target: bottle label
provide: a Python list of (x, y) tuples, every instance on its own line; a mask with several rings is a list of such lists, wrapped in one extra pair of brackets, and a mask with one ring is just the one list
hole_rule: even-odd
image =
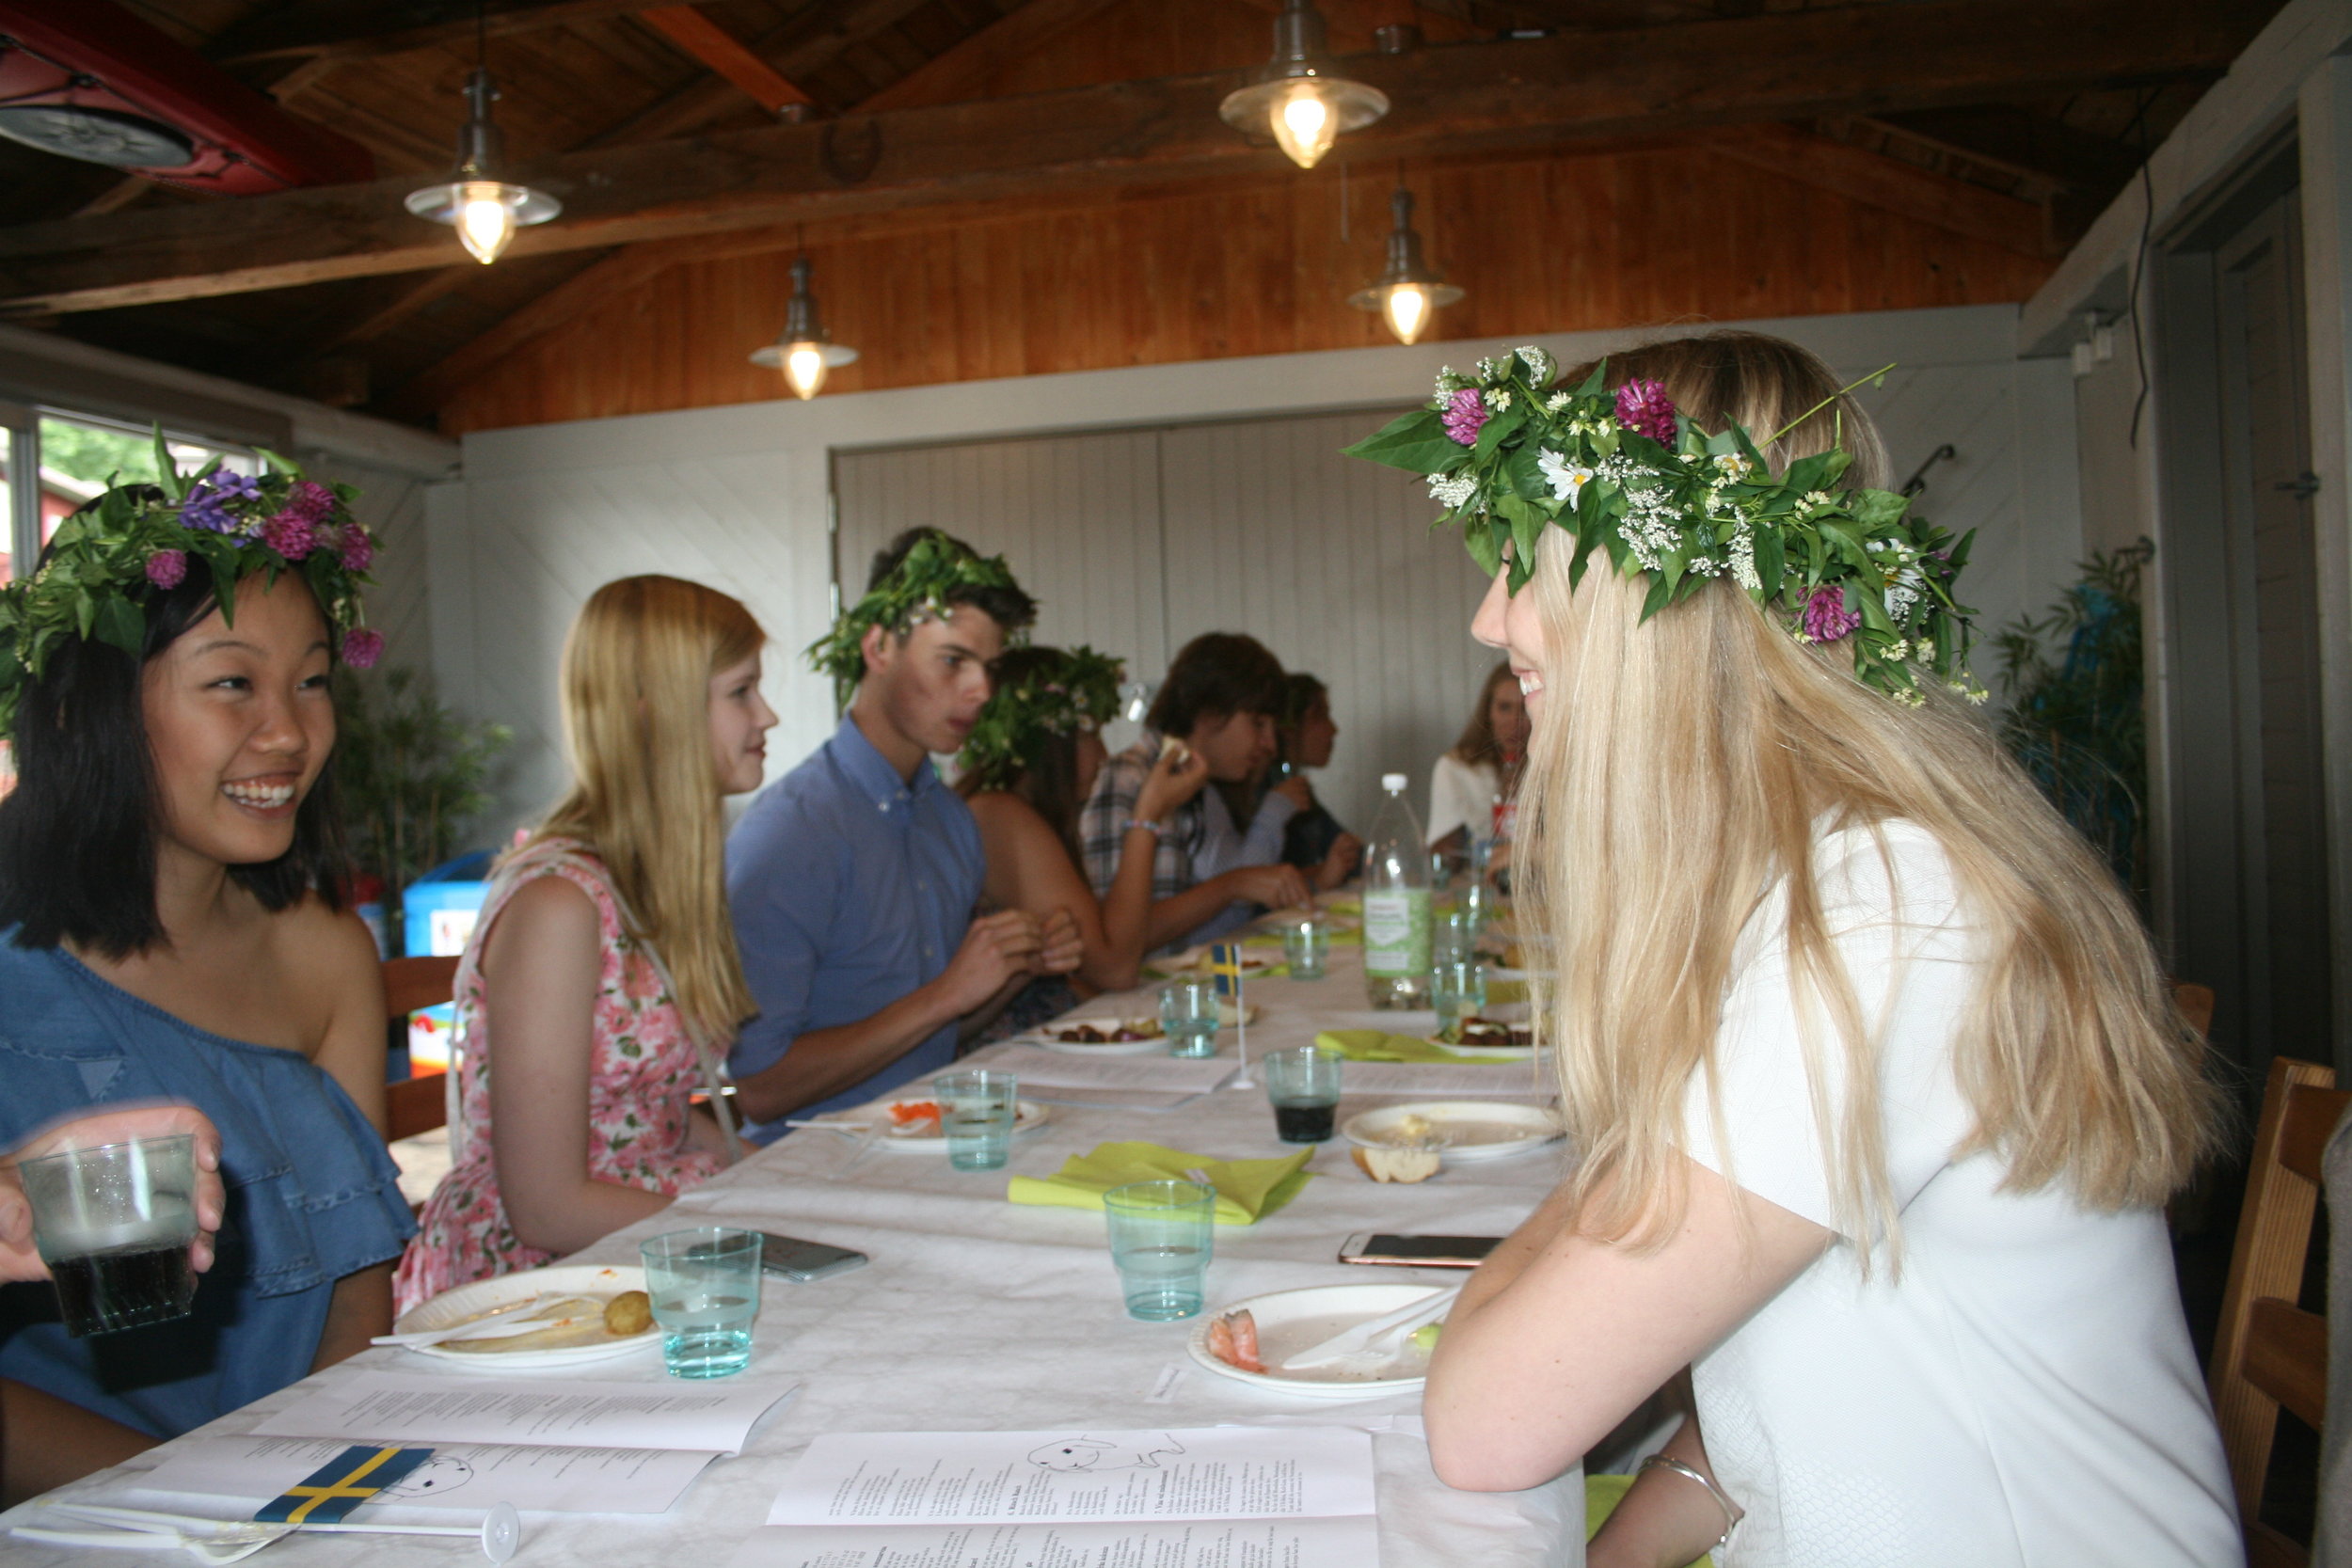
[(1425, 975), (1431, 960), (1431, 895), (1427, 889), (1407, 889), (1365, 894), (1363, 900), (1365, 968), (1371, 975), (1385, 978)]

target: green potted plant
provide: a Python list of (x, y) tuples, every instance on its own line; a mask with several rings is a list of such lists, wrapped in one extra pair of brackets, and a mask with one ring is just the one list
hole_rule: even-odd
[(387, 953), (397, 957), (403, 946), (402, 893), (419, 875), (446, 861), (456, 848), (463, 829), (491, 802), (488, 784), (495, 764), (513, 737), (508, 726), (494, 722), (468, 723), (439, 701), (429, 677), (408, 668), (380, 669), (363, 675), (345, 667), (335, 673), (340, 728), (335, 765), (355, 858), (363, 880), (373, 879), (382, 886)]

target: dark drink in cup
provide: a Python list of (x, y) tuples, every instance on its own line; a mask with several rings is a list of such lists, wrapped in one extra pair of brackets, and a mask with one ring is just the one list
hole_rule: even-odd
[(67, 1332), (75, 1338), (181, 1318), (191, 1310), (197, 1283), (187, 1244), (134, 1246), (57, 1260), (50, 1265)]
[(1290, 1143), (1317, 1143), (1327, 1140), (1333, 1135), (1336, 1107), (1333, 1103), (1290, 1104), (1276, 1102), (1273, 1107), (1279, 1139)]
[(66, 1330), (75, 1338), (182, 1318), (191, 1310), (196, 1285), (189, 1252), (197, 1234), (193, 1138), (183, 1135), (67, 1151), (22, 1162), (17, 1168), (33, 1212), (36, 1243), (54, 1280)]

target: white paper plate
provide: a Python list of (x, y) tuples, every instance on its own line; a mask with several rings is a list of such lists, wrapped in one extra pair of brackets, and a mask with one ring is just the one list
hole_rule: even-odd
[[(608, 1297), (628, 1291), (646, 1290), (644, 1269), (639, 1266), (559, 1265), (505, 1275), (454, 1288), (418, 1305), (394, 1323), (395, 1333), (421, 1332), (447, 1327), (506, 1305), (542, 1295), (551, 1300), (573, 1295)], [(407, 1353), (489, 1373), (573, 1366), (607, 1359), (660, 1344), (662, 1333), (657, 1324), (637, 1335), (614, 1338), (603, 1344), (504, 1353), (462, 1351), (447, 1346), (410, 1347)]]
[[(1406, 1371), (1392, 1359), (1387, 1367), (1343, 1363), (1288, 1373), (1278, 1370), (1281, 1361), (1363, 1322), (1424, 1298), (1444, 1287), (1407, 1282), (1338, 1285), (1279, 1291), (1230, 1304), (1196, 1323), (1186, 1346), (1195, 1362), (1219, 1376), (1289, 1396), (1323, 1400), (1358, 1400), (1419, 1389), (1424, 1382), (1424, 1370)], [(1211, 1324), (1216, 1318), (1240, 1309), (1249, 1310), (1257, 1325), (1261, 1358), (1273, 1371), (1251, 1373), (1219, 1359), (1207, 1349)], [(1408, 1351), (1406, 1366), (1425, 1368), (1426, 1359)]]
[[(1075, 1055), (1107, 1056), (1164, 1053), (1171, 1048), (1156, 1016), (1067, 1018), (1039, 1027), (1030, 1037), (1044, 1049)], [(1082, 1025), (1111, 1029), (1152, 1030), (1150, 1037), (1141, 1039), (1089, 1042), (1060, 1037), (1063, 1033)]]
[[(886, 1129), (877, 1142), (893, 1150), (946, 1154), (946, 1141), (939, 1122), (928, 1119), (910, 1124), (914, 1131), (896, 1132), (890, 1116), (890, 1106), (923, 1102), (931, 1098), (919, 1092), (906, 1092), (839, 1116), (839, 1120), (855, 1125), (880, 1123)], [(1046, 1106), (1025, 1099), (1016, 1101), (1015, 1135), (1031, 1132), (1043, 1126), (1051, 1114)]]
[(1531, 1105), (1491, 1101), (1439, 1101), (1393, 1105), (1359, 1114), (1343, 1124), (1339, 1132), (1353, 1145), (1375, 1148), (1394, 1147), (1394, 1130), (1407, 1116), (1418, 1116), (1430, 1123), (1441, 1158), (1450, 1163), (1504, 1158), (1527, 1152), (1562, 1137), (1565, 1132), (1549, 1110)]

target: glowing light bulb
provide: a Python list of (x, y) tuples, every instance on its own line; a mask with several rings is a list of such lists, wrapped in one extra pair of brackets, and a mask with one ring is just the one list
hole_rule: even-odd
[(1291, 92), (1278, 102), (1272, 119), (1272, 133), (1284, 152), (1302, 168), (1312, 168), (1333, 145), (1339, 131), (1339, 119), (1325, 101), (1324, 83), (1310, 79), (1297, 82)]
[(812, 399), (822, 388), (829, 370), (822, 344), (805, 341), (788, 345), (782, 357), (785, 376), (796, 394), (803, 400)]
[(473, 182), (466, 186), (458, 203), (454, 221), (462, 245), (476, 260), (485, 265), (494, 261), (511, 241), (516, 228), (515, 214), (502, 186), (494, 182)]
[(1391, 331), (1401, 342), (1408, 345), (1415, 342), (1429, 323), (1434, 308), (1427, 286), (1417, 282), (1408, 282), (1391, 286), (1382, 305), (1383, 313)]

